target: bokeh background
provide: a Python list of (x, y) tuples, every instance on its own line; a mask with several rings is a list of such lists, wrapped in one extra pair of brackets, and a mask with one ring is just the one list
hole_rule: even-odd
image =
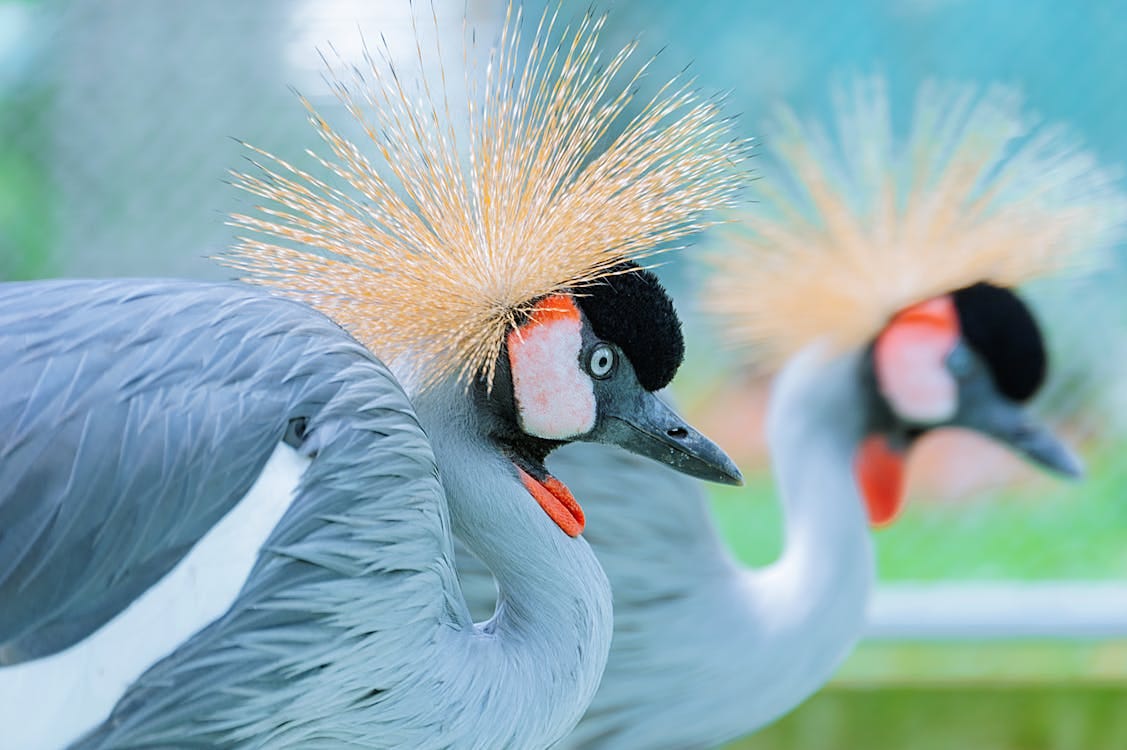
[[(1122, 424), (1127, 413), (1127, 266), (1116, 251), (1099, 273), (1053, 280), (1028, 290), (1054, 350), (1053, 383), (1036, 406), (1077, 444), (1091, 468), (1084, 483), (1063, 484), (1041, 476), (990, 444), (959, 434), (931, 436), (913, 458), (910, 506), (898, 524), (878, 534), (880, 586), (869, 637), (829, 686), (791, 716), (733, 748), (1045, 750), (1127, 748), (1127, 587), (1127, 466)], [(224, 219), (242, 200), (223, 180), (245, 157), (236, 137), (286, 156), (316, 144), (291, 85), (332, 116), (317, 49), (333, 44), (345, 59), (358, 59), (364, 39), (384, 37), (397, 59), (414, 54), (412, 17), (431, 25), (429, 5), (398, 0), (0, 0), (0, 280), (66, 276), (164, 275), (219, 279), (229, 274), (207, 259), (232, 241)], [(1127, 2), (1106, 0), (1071, 3), (1048, 0), (924, 0), (780, 3), (757, 0), (617, 0), (609, 9), (607, 47), (640, 38), (640, 57), (658, 54), (653, 81), (688, 67), (705, 91), (725, 91), (742, 133), (753, 137), (771, 107), (781, 100), (810, 117), (830, 117), (830, 84), (854, 73), (885, 75), (896, 116), (903, 120), (921, 83), (929, 78), (1012, 85), (1024, 92), (1029, 112), (1069, 125), (1106, 166), (1127, 165)], [(716, 492), (715, 509), (731, 548), (748, 563), (766, 563), (780, 552), (780, 520), (765, 462), (760, 420), (768, 377), (745, 372), (723, 349), (709, 321), (694, 314), (694, 270), (681, 258), (660, 270), (684, 310), (690, 339), (689, 364), (678, 381), (677, 394), (684, 408), (748, 468), (749, 488)], [(504, 17), (505, 0), (434, 0), (439, 32), (458, 48), (466, 21), (488, 45)], [(564, 1), (563, 15), (582, 13), (589, 3)], [(543, 4), (531, 1), (524, 12), (538, 17)]]

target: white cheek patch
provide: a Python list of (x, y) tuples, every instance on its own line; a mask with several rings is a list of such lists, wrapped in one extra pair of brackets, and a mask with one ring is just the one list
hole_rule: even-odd
[(508, 335), (508, 346), (514, 393), (521, 428), (528, 434), (547, 439), (566, 439), (588, 432), (594, 427), (596, 416), (595, 396), (591, 378), (580, 368), (579, 357), (582, 346), (581, 319), (573, 301), (565, 297), (553, 297), (540, 302), (540, 308), (529, 323)]
[[(946, 366), (945, 360), (958, 341), (958, 329), (944, 320), (947, 316), (934, 315), (943, 309), (918, 309), (901, 321), (893, 323), (878, 339), (874, 352), (875, 366), (881, 393), (900, 417), (914, 422), (935, 423), (945, 421), (954, 415), (958, 404), (958, 385)], [(929, 305), (940, 308), (933, 300)]]

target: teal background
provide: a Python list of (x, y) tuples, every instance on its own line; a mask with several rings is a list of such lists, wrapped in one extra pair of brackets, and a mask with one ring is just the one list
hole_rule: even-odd
[[(0, 0), (0, 281), (58, 276), (167, 275), (221, 278), (226, 274), (205, 259), (231, 241), (222, 219), (239, 201), (223, 180), (242, 155), (231, 137), (244, 138), (285, 155), (313, 143), (288, 83), (318, 98), (316, 44), (354, 40), (357, 27), (402, 36), (405, 1), (190, 0)], [(809, 117), (829, 118), (831, 84), (855, 73), (886, 75), (897, 123), (903, 128), (918, 86), (927, 78), (1012, 85), (1024, 92), (1029, 112), (1069, 127), (1111, 169), (1127, 163), (1127, 2), (927, 0), (839, 2), (651, 2), (620, 0), (609, 6), (607, 47), (639, 37), (642, 57), (661, 52), (644, 88), (686, 67), (704, 92), (724, 91), (742, 134), (756, 138), (770, 106), (783, 101)], [(1083, 484), (1065, 484), (1006, 465), (1005, 478), (955, 499), (916, 483), (903, 520), (877, 536), (882, 581), (1036, 580), (1117, 581), (1127, 576), (1127, 508), (1123, 429), (1127, 309), (1121, 251), (1100, 274), (1050, 283), (1029, 292), (1054, 350), (1054, 381), (1037, 407), (1067, 433), (1090, 464)], [(827, 689), (777, 725), (736, 746), (741, 748), (1050, 750), (1127, 748), (1127, 642), (1065, 638), (1049, 641), (864, 644)], [(661, 270), (685, 314), (690, 340), (689, 364), (677, 382), (677, 394), (691, 414), (708, 422), (708, 405), (735, 384), (750, 392), (763, 387), (723, 351), (711, 323), (694, 314), (695, 277), (686, 253)], [(731, 548), (750, 565), (769, 562), (780, 550), (780, 519), (762, 449), (732, 447), (748, 470), (748, 488), (715, 491), (715, 511)], [(435, 1), (440, 16), (456, 25), (463, 12), (488, 35), (503, 13), (503, 0)], [(588, 3), (566, 1), (562, 14), (581, 13)], [(749, 413), (745, 432), (757, 435), (761, 424)], [(542, 4), (529, 2), (525, 13), (536, 17)]]

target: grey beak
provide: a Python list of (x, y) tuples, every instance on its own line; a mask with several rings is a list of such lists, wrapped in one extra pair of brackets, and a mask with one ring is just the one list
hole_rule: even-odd
[(963, 409), (963, 418), (957, 420), (958, 424), (983, 433), (1011, 447), (1035, 463), (1053, 472), (1072, 478), (1080, 478), (1084, 472), (1082, 461), (1046, 427), (1035, 421), (1026, 411), (1016, 404), (995, 394), (990, 400), (979, 401), (973, 409)]
[(654, 459), (690, 476), (723, 484), (738, 485), (744, 483), (741, 472), (721, 448), (692, 427), (655, 394), (638, 389), (635, 397), (614, 405), (603, 414), (601, 422), (592, 435), (592, 439), (602, 442), (615, 444), (634, 453)]

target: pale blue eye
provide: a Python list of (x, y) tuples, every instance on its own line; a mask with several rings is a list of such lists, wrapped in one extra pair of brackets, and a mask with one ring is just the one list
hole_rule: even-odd
[(593, 377), (601, 379), (609, 376), (613, 371), (616, 361), (616, 354), (612, 347), (605, 344), (600, 344), (592, 349), (588, 359), (587, 367), (588, 371)]

